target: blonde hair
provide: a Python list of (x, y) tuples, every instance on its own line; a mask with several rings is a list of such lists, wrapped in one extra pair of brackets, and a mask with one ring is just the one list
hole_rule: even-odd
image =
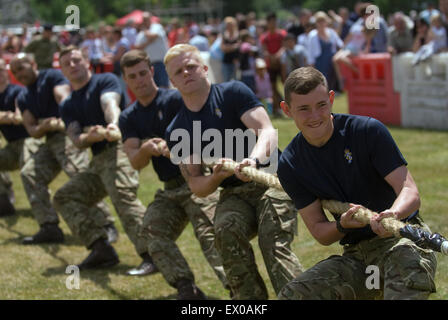
[(314, 17), (316, 22), (321, 21), (319, 20), (324, 20), (328, 23), (330, 24), (331, 22), (331, 18), (323, 11), (317, 11), (319, 12), (315, 13)]
[(192, 53), (198, 60), (201, 64), (205, 65), (205, 63), (201, 55), (199, 50), (194, 46), (187, 44), (178, 44), (169, 49), (164, 58), (164, 62), (165, 66), (174, 58), (181, 55), (181, 54), (188, 53)]

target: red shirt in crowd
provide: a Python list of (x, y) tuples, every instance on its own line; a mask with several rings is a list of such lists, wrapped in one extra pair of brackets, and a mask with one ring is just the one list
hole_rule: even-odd
[(272, 33), (268, 31), (264, 33), (260, 36), (260, 40), (261, 44), (265, 46), (269, 54), (274, 54), (278, 52), (282, 46), (283, 44), (283, 39), (286, 37), (287, 33), (285, 30), (281, 29), (275, 29), (277, 30), (273, 33)]

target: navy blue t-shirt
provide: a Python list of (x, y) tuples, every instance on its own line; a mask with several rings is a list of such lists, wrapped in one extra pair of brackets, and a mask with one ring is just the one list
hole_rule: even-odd
[[(383, 211), (391, 207), (396, 198), (395, 190), (383, 179), (399, 166), (408, 165), (386, 127), (376, 119), (358, 116), (334, 114), (334, 132), (329, 141), (323, 147), (316, 147), (309, 144), (300, 132), (283, 152), (278, 166), (278, 176), (284, 189), (294, 202), (297, 209), (301, 209), (309, 205), (317, 199), (328, 200), (335, 200), (358, 204), (377, 212)], [(377, 235), (371, 230), (370, 225), (348, 234), (341, 240), (341, 244), (356, 243), (364, 239), (372, 238)]]
[[(25, 90), (24, 87), (12, 84), (9, 84), (6, 88), (0, 95), (0, 111), (10, 111), (15, 112), (15, 100), (22, 91)], [(5, 138), (8, 142), (12, 142), (30, 136), (23, 125), (0, 125), (0, 130)]]
[[(82, 128), (95, 125), (107, 126), (102, 108), (101, 107), (101, 95), (108, 92), (117, 92), (121, 97), (119, 106), (123, 110), (125, 107), (125, 99), (117, 76), (111, 73), (105, 73), (101, 74), (93, 74), (91, 78), (87, 84), (79, 90), (75, 90), (71, 92), (70, 96), (61, 103), (60, 108), (61, 116), (67, 128), (71, 122), (76, 121), (79, 123)], [(93, 154), (98, 154), (105, 147), (108, 142), (106, 140), (93, 144), (91, 148)]]
[[(190, 151), (187, 155), (197, 154), (199, 148), (195, 148), (195, 145), (200, 146), (201, 156), (205, 148), (213, 149), (214, 137), (213, 132), (218, 132), (222, 138), (217, 148), (216, 153), (211, 150), (210, 155), (217, 158), (227, 157), (239, 162), (250, 155), (249, 144), (249, 139), (244, 138), (244, 148), (240, 148), (236, 140), (226, 133), (226, 129), (240, 129), (242, 134), (248, 129), (241, 120), (241, 116), (249, 110), (262, 104), (254, 94), (244, 83), (237, 81), (233, 81), (224, 83), (211, 85), (210, 95), (201, 110), (197, 112), (193, 112), (189, 110), (184, 106), (179, 112), (167, 129), (166, 136), (166, 140), (171, 151), (179, 143), (184, 144), (183, 137), (176, 139), (172, 134), (177, 129), (185, 129), (188, 135)], [(224, 181), (221, 186), (226, 186), (234, 183), (237, 178), (233, 176)], [(210, 129), (215, 129), (210, 132), (210, 142), (202, 138), (205, 131)], [(236, 152), (239, 147), (243, 152)], [(228, 152), (226, 152), (226, 144), (231, 147), (227, 148)], [(253, 139), (257, 139), (252, 132)]]
[(37, 119), (53, 117), (59, 117), (59, 106), (55, 99), (53, 91), (54, 87), (65, 84), (69, 85), (69, 81), (65, 78), (60, 70), (54, 69), (47, 69), (39, 71), (36, 81), (31, 85), (26, 87), (22, 94), (19, 95), (18, 102), (19, 107), (22, 113), (27, 109)]
[[(143, 106), (137, 101), (127, 108), (120, 114), (119, 125), (122, 135), (123, 142), (130, 138), (137, 138), (141, 140), (158, 137), (164, 139), (166, 129), (183, 105), (182, 97), (178, 91), (169, 89), (159, 88), (156, 96), (152, 102), (147, 106)], [(162, 156), (160, 157), (152, 157), (152, 161), (153, 167), (161, 181), (167, 181), (180, 175), (179, 167), (175, 165), (167, 158)]]

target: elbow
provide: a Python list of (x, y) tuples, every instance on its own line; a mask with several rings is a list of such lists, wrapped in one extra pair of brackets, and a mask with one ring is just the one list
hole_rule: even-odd
[(320, 244), (327, 247), (332, 245), (335, 242), (333, 241), (328, 240), (330, 239), (317, 238), (316, 239), (318, 242)]

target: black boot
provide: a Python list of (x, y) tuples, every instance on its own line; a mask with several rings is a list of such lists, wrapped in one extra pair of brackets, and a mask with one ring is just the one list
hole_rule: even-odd
[(119, 234), (116, 228), (113, 223), (112, 223), (105, 226), (104, 227), (106, 231), (109, 243), (113, 243), (117, 242), (119, 235)]
[(54, 223), (44, 223), (41, 227), (38, 233), (32, 236), (25, 237), (22, 242), (23, 244), (27, 245), (31, 244), (52, 243), (64, 243), (64, 236), (62, 230), (58, 226), (58, 224)]
[(117, 254), (115, 250), (106, 240), (101, 238), (95, 241), (91, 246), (92, 251), (82, 263), (78, 265), (79, 269), (81, 270), (99, 268), (105, 268), (113, 266), (119, 263), (119, 259)]
[(160, 272), (159, 271), (156, 265), (154, 264), (152, 259), (148, 253), (141, 254), (141, 256), (143, 258), (143, 262), (137, 267), (130, 270), (126, 272), (127, 275), (136, 276), (142, 276), (154, 274), (158, 272)]
[(204, 293), (190, 280), (184, 279), (182, 279), (177, 282), (176, 287), (178, 291), (177, 300), (205, 300), (207, 299)]
[(15, 209), (10, 199), (10, 196), (7, 194), (1, 194), (0, 197), (0, 217), (2, 217), (11, 216), (15, 214)]

